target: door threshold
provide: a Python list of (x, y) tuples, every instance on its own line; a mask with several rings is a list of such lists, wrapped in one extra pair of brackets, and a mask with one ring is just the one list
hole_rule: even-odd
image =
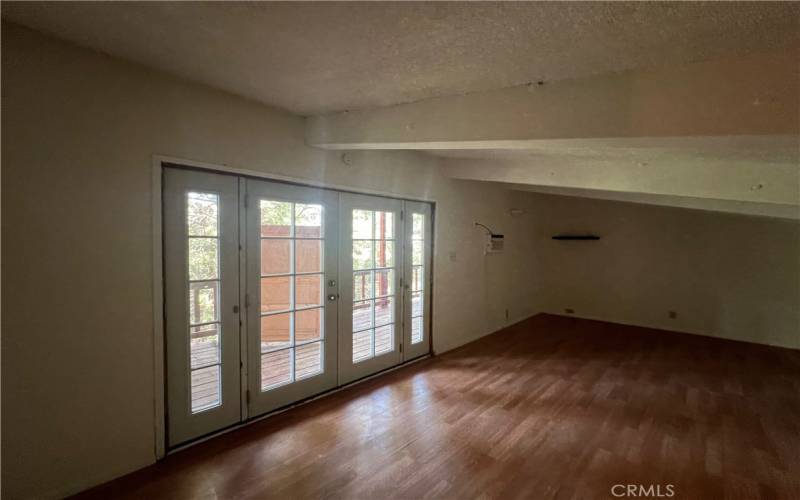
[(433, 357), (433, 355), (429, 353), (424, 355), (345, 384), (290, 404), (272, 411), (265, 414), (249, 418), (244, 421), (203, 436), (182, 444), (167, 449), (165, 457), (161, 458), (157, 462), (168, 456), (199, 444), (258, 422), (339, 392), (357, 385), (382, 376), (399, 369), (406, 367)]

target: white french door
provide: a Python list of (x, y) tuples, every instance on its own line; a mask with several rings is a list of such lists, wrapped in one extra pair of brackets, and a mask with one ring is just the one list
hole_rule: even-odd
[(340, 197), (341, 230), (340, 243), (341, 249), (339, 266), (341, 279), (339, 334), (341, 339), (339, 353), (339, 383), (343, 384), (398, 364), (403, 360), (400, 348), (402, 336), (400, 279), (403, 260), (401, 214), (403, 201), (363, 195), (342, 193)]
[(247, 183), (247, 280), (248, 382), (250, 414), (259, 415), (332, 388), (336, 386), (337, 318), (338, 195), (331, 191), (249, 179)]
[(432, 261), (432, 213), (430, 204), (417, 202), (404, 201), (404, 258), (403, 291), (404, 297), (403, 326), (403, 362), (427, 354), (430, 349), (430, 328)]
[(173, 446), (241, 421), (239, 299), (239, 186), (237, 177), (166, 168), (163, 181), (164, 220), (165, 320), (167, 364), (167, 417), (168, 445)]
[(429, 204), (347, 193), (196, 170), (164, 168), (163, 182), (164, 274), (166, 351), (167, 443), (170, 448), (429, 353), (430, 346), (430, 307), (432, 211)]

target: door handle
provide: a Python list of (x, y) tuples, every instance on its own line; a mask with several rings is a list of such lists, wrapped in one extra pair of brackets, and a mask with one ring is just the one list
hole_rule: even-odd
[(328, 300), (331, 301), (336, 301), (338, 298), (339, 297), (338, 294), (332, 294), (328, 295)]

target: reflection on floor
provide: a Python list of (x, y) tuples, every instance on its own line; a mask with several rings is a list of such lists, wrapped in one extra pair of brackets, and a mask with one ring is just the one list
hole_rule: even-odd
[(85, 493), (86, 498), (412, 498), (435, 497), (462, 498), (609, 498), (615, 484), (672, 486), (676, 498), (800, 498), (800, 352), (675, 333), (542, 314), (450, 353), (406, 367), (173, 455), (155, 465)]

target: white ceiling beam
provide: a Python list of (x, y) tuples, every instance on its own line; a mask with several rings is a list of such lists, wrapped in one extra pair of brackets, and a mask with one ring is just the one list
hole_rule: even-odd
[(623, 72), (580, 79), (538, 83), (502, 89), (431, 99), (388, 107), (311, 117), (307, 122), (307, 144), (328, 149), (427, 149), (524, 148), (538, 140), (711, 136), (800, 134), (800, 50), (787, 51), (729, 59)]
[[(442, 156), (444, 174), (461, 179), (594, 192), (634, 194), (633, 200), (646, 196), (679, 206), (697, 206), (693, 200), (716, 200), (704, 205), (726, 211), (791, 217), (800, 200), (800, 50), (789, 51), (634, 71), (431, 99), (397, 106), (314, 117), (307, 120), (307, 143), (327, 149), (418, 149)], [(776, 205), (764, 209), (755, 204)]]
[(521, 184), (507, 184), (497, 183), (509, 189), (537, 193), (595, 199), (687, 209), (711, 211), (734, 214), (786, 219), (793, 220), (800, 220), (800, 206), (796, 205), (765, 203), (758, 203), (738, 201), (648, 194), (644, 193), (595, 190)]
[(638, 161), (635, 155), (629, 160), (608, 153), (591, 155), (547, 156), (543, 160), (535, 158), (484, 159), (480, 158), (443, 158), (441, 164), (445, 175), (458, 179), (617, 192), (626, 192), (670, 196), (701, 198), (759, 203), (769, 203), (799, 206), (800, 202), (800, 171), (796, 161), (776, 162), (764, 162), (759, 160), (727, 158), (711, 158), (694, 152), (684, 157), (669, 152), (648, 161)]

